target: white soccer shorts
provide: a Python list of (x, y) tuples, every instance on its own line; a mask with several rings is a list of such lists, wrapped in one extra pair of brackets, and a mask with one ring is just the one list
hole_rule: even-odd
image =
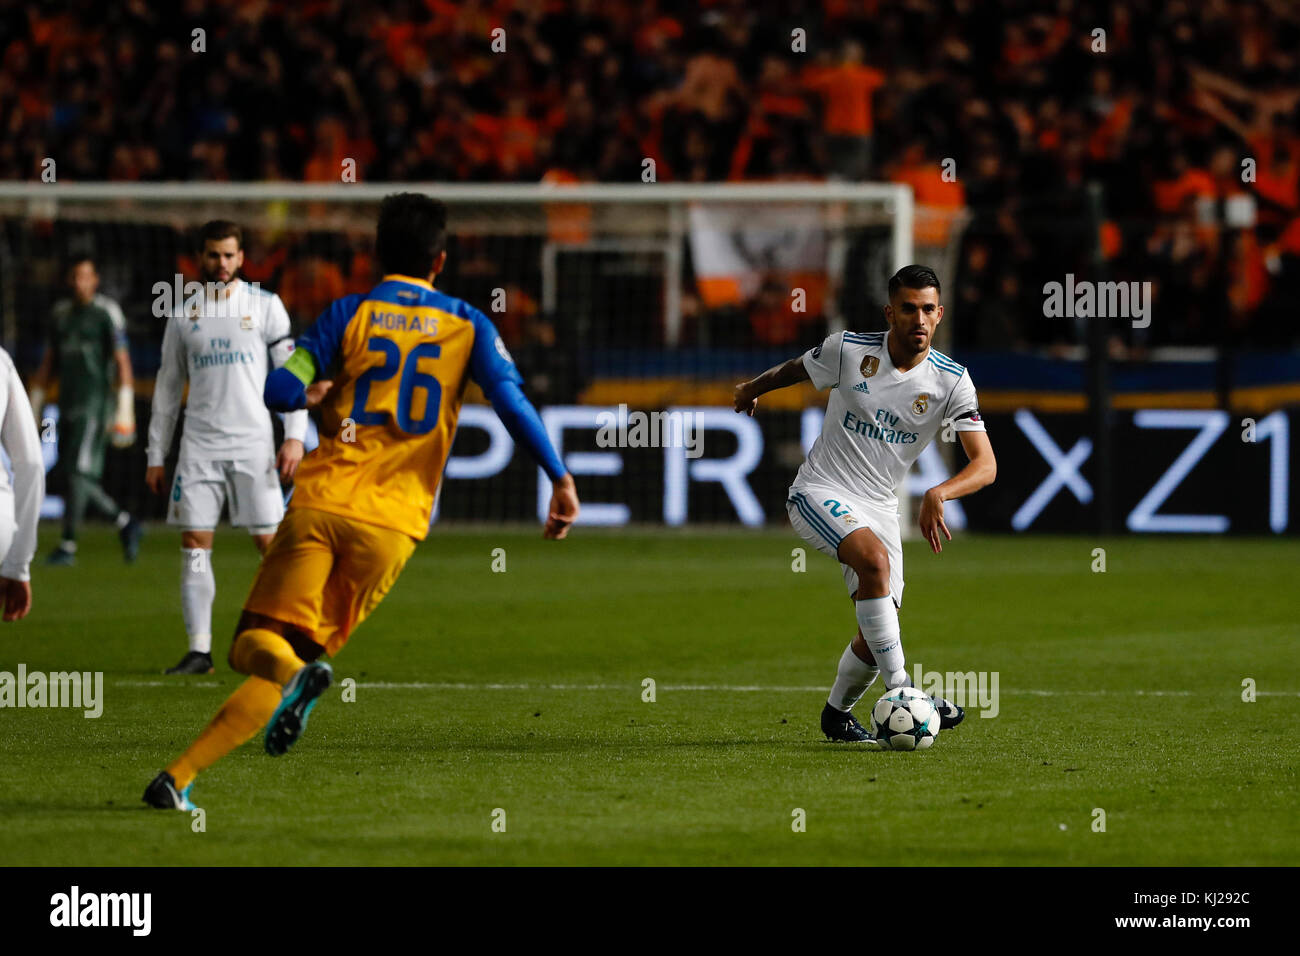
[[(818, 550), (838, 559), (838, 549), (842, 539), (852, 532), (864, 528), (869, 529), (884, 544), (889, 558), (890, 594), (896, 606), (900, 607), (904, 583), (900, 526), (897, 510), (849, 494), (841, 490), (822, 485), (794, 485), (788, 490), (787, 509), (792, 526), (798, 535)], [(857, 573), (847, 565), (841, 564), (845, 582), (850, 598), (856, 593), (859, 584)]]
[(284, 515), (284, 498), (274, 457), (263, 459), (235, 460), (181, 460), (177, 466), (170, 497), (167, 522), (190, 531), (213, 531), (220, 521), (223, 505), (228, 505), (231, 526), (248, 527), (250, 534), (268, 534), (274, 532)]

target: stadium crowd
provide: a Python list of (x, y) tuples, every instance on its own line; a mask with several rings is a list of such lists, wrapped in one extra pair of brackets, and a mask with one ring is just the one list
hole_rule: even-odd
[[(1155, 344), (1292, 344), (1300, 297), (1300, 8), (1285, 0), (823, 0), (720, 0), (686, 4), (661, 0), (401, 0), (375, 5), (339, 0), (182, 0), (173, 4), (46, 1), (5, 5), (0, 23), (0, 179), (36, 180), (45, 157), (57, 157), (59, 180), (336, 180), (349, 157), (364, 181), (640, 181), (643, 158), (655, 159), (658, 181), (802, 180), (831, 178), (910, 182), (922, 204), (971, 212), (948, 291), (963, 348), (1054, 346), (1078, 340), (1076, 327), (1043, 318), (1041, 285), (1072, 273), (1154, 283), (1160, 320), (1138, 338), (1115, 339), (1119, 352)], [(940, 176), (946, 159), (957, 178)]]

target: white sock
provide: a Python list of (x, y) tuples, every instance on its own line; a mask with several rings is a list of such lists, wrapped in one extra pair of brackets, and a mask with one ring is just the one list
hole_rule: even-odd
[(861, 660), (855, 652), (851, 642), (843, 653), (838, 666), (837, 677), (828, 698), (828, 703), (835, 709), (847, 712), (860, 700), (879, 674), (879, 668)]
[(883, 676), (887, 688), (891, 689), (907, 683), (904, 652), (902, 648), (898, 616), (890, 596), (855, 601), (856, 614), (861, 632)]
[(211, 561), (211, 549), (182, 548), (181, 597), (183, 616), (191, 651), (211, 653), (211, 619), (216, 587)]

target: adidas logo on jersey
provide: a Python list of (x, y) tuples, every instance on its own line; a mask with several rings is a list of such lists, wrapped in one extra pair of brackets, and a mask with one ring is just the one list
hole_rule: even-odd
[(871, 393), (867, 382), (863, 381), (858, 383), (854, 386), (854, 390), (865, 393)]

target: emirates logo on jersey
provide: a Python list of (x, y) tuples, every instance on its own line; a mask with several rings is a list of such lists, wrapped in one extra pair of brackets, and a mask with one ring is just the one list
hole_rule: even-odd
[(928, 394), (923, 393), (919, 395), (912, 405), (912, 409), (915, 414), (920, 415), (926, 412), (928, 405)]
[(867, 355), (863, 360), (860, 366), (860, 371), (864, 378), (868, 378), (874, 376), (878, 370), (879, 360), (877, 356)]

